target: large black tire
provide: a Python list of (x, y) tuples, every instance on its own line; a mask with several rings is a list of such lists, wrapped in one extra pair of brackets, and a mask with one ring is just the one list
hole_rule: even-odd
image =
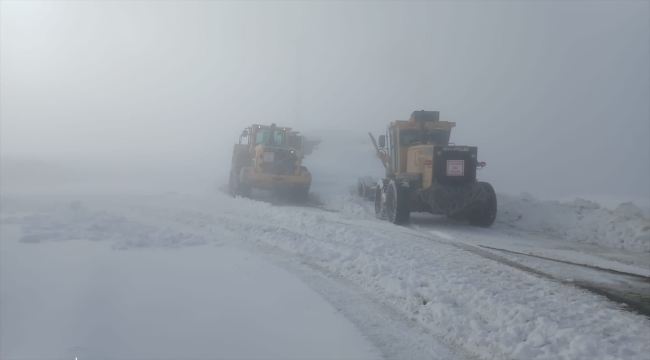
[(385, 210), (388, 221), (394, 224), (404, 224), (408, 222), (410, 217), (411, 194), (408, 182), (391, 180), (388, 186), (386, 193)]
[(492, 226), (496, 218), (497, 210), (497, 201), (496, 194), (494, 188), (490, 184), (485, 182), (480, 183), (484, 188), (484, 190), (488, 193), (488, 197), (481, 208), (475, 210), (469, 213), (467, 219), (471, 225), (482, 227), (488, 227)]
[(229, 178), (228, 191), (230, 196), (235, 197), (237, 196), (238, 182), (239, 182), (237, 176), (235, 175), (239, 173), (234, 170), (235, 169), (231, 169)]
[(251, 198), (252, 194), (252, 187), (249, 185), (239, 183), (239, 195), (246, 198)]
[(467, 217), (465, 213), (463, 212), (456, 214), (447, 214), (446, 217), (451, 220), (454, 221), (463, 221), (467, 220)]
[(235, 169), (231, 169), (229, 181), (229, 194), (233, 197), (240, 196), (249, 198), (251, 197), (252, 189), (250, 185), (242, 184), (239, 180), (239, 172)]
[(385, 194), (389, 181), (388, 179), (379, 180), (375, 189), (375, 195), (374, 199), (375, 205), (375, 213), (376, 217), (383, 220), (387, 218), (386, 215), (386, 211), (384, 202)]
[(357, 188), (358, 194), (362, 199), (367, 200), (373, 201), (375, 196), (373, 189), (373, 179), (369, 176), (365, 176), (358, 179), (358, 183)]
[(304, 203), (308, 202), (309, 198), (309, 194), (310, 188), (308, 187), (301, 187), (293, 189), (293, 196), (294, 200), (300, 203)]
[(364, 200), (373, 201), (374, 199), (374, 191), (372, 187), (366, 187), (364, 193)]
[(359, 178), (358, 181), (357, 188), (358, 196), (362, 198), (366, 197), (365, 196), (365, 187), (362, 178)]

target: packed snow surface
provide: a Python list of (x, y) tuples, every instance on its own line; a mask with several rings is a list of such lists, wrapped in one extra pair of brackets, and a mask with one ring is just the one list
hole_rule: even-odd
[[(128, 223), (122, 218), (76, 208), (54, 216), (27, 216), (24, 235), (16, 225), (2, 223), (0, 287), (0, 358), (5, 359), (345, 359), (382, 359), (381, 354), (355, 327), (332, 306), (291, 274), (250, 253), (213, 241), (207, 246), (186, 248), (181, 250), (136, 252), (112, 251), (100, 241), (107, 241), (120, 249), (152, 245), (176, 248), (205, 244), (207, 240), (196, 237), (191, 241), (183, 234)], [(15, 242), (18, 237), (27, 245)]]

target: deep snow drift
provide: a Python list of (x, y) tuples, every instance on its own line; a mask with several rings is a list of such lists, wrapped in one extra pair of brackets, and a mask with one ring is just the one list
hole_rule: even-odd
[(571, 202), (541, 201), (525, 195), (517, 197), (515, 196), (499, 195), (499, 202), (500, 209), (497, 219), (498, 223), (524, 230), (552, 235), (564, 238), (570, 241), (575, 241), (601, 245), (608, 247), (643, 252), (650, 252), (650, 219), (649, 212), (631, 203), (623, 203), (613, 209), (604, 208), (597, 203), (582, 199), (577, 199)]

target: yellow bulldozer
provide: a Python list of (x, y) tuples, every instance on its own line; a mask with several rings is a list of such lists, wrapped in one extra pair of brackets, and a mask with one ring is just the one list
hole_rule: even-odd
[(368, 175), (358, 180), (358, 191), (360, 196), (374, 200), (376, 216), (396, 224), (408, 223), (411, 212), (425, 212), (443, 215), (455, 220), (466, 220), (472, 225), (488, 227), (494, 223), (497, 211), (497, 198), (493, 188), (489, 183), (477, 181), (477, 171), (487, 165), (477, 160), (478, 150), (476, 146), (462, 146), (449, 143), (451, 131), (455, 126), (455, 122), (440, 121), (438, 111), (413, 111), (409, 120), (400, 120), (389, 123), (386, 134), (379, 136), (379, 145), (371, 132), (369, 136), (386, 171), (386, 177), (375, 182)]
[(269, 126), (254, 124), (242, 131), (239, 140), (239, 144), (234, 145), (229, 182), (229, 193), (233, 196), (251, 197), (253, 188), (280, 192), (288, 195), (295, 200), (304, 201), (308, 199), (311, 182), (311, 174), (302, 163), (303, 157), (302, 150), (304, 139), (288, 127), (278, 127), (275, 123)]

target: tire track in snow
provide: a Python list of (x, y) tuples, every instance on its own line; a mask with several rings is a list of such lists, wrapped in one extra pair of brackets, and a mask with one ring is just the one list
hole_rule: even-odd
[[(479, 247), (462, 242), (450, 241), (423, 236), (421, 237), (458, 247), (480, 256), (545, 279), (591, 292), (596, 295), (601, 296), (617, 304), (619, 309), (632, 312), (646, 317), (650, 319), (650, 299), (647, 294), (622, 291), (618, 289), (611, 287), (586, 281), (565, 280), (561, 278), (508, 259), (495, 253), (483, 250)], [(533, 255), (528, 256), (535, 257), (581, 267), (588, 268), (609, 273), (634, 277), (648, 283), (650, 279), (641, 275), (600, 268), (598, 267), (552, 259)], [(495, 250), (515, 253), (517, 252), (483, 246), (483, 247)]]
[[(623, 305), (622, 309), (633, 312), (650, 318), (650, 295), (647, 290), (642, 288), (634, 289), (625, 289), (620, 286), (615, 286), (581, 280), (566, 280), (544, 273), (559, 282), (569, 285), (573, 285), (604, 297), (615, 303)], [(528, 254), (502, 249), (494, 248), (483, 246), (483, 247), (494, 250), (517, 255), (524, 256), (576, 266), (621, 276), (626, 276), (645, 283), (650, 283), (650, 278), (641, 275), (600, 268), (600, 267), (579, 264)], [(514, 262), (519, 266), (525, 266), (516, 262)]]
[[(393, 320), (399, 321), (420, 329), (423, 333), (432, 336), (438, 343), (447, 345), (453, 351), (451, 352), (465, 360), (477, 360), (482, 358), (472, 353), (456, 341), (450, 341), (444, 337), (431, 331), (416, 320), (405, 315), (403, 311), (392, 305), (383, 301), (375, 294), (368, 292), (357, 284), (319, 264), (309, 259), (308, 257), (301, 254), (291, 253), (276, 246), (271, 246), (264, 244), (265, 249), (267, 254), (272, 254), (282, 256), (290, 255), (295, 258), (299, 259), (301, 265), (306, 266), (339, 283), (344, 285), (347, 289), (354, 289), (358, 292), (371, 299), (373, 304), (379, 308)], [(403, 354), (400, 353), (399, 359), (404, 359)]]
[[(650, 319), (650, 296), (638, 292), (622, 291), (616, 288), (590, 282), (586, 281), (569, 281), (511, 260), (497, 254), (481, 249), (480, 247), (543, 259), (614, 274), (632, 277), (642, 281), (650, 283), (650, 278), (641, 275), (609, 269), (583, 264), (574, 263), (566, 261), (528, 254), (502, 249), (485, 246), (477, 246), (454, 240), (439, 234), (435, 237), (428, 236), (418, 232), (414, 233), (409, 231), (391, 230), (395, 232), (409, 235), (449, 245), (465, 250), (482, 257), (551, 281), (574, 287), (591, 292), (596, 295), (604, 297), (618, 305), (619, 309), (632, 312), (646, 317)], [(357, 226), (357, 225), (344, 222), (334, 222), (336, 223), (349, 226)]]
[(586, 264), (582, 264), (564, 260), (556, 259), (548, 257), (532, 254), (524, 253), (516, 251), (482, 245), (479, 245), (480, 247), (488, 249), (510, 253), (525, 256), (556, 262), (570, 265), (583, 267), (588, 268), (599, 271), (611, 273), (611, 274), (627, 276), (635, 278), (640, 281), (650, 283), (650, 277), (632, 273), (611, 269)]
[[(461, 242), (440, 240), (433, 238), (429, 239), (441, 242), (461, 248), (483, 257), (552, 281), (584, 290), (588, 291), (596, 295), (601, 296), (615, 303), (619, 309), (632, 312), (646, 317), (650, 319), (650, 298), (647, 294), (625, 291), (602, 284), (585, 281), (566, 280), (539, 270), (532, 268), (494, 253), (483, 250), (476, 246)], [(512, 251), (484, 246), (481, 246), (489, 249), (519, 254), (567, 264), (569, 265), (592, 269), (599, 271), (632, 277), (648, 282), (649, 278), (636, 274), (601, 268), (584, 264), (580, 264), (533, 255), (519, 253)], [(424, 238), (430, 238), (426, 236), (421, 236)]]

